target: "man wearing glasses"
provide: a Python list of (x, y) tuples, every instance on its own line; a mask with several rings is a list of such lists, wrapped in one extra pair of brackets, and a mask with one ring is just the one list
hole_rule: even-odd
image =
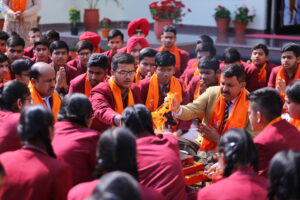
[(138, 86), (133, 83), (135, 74), (136, 74), (134, 63), (134, 57), (126, 53), (118, 53), (114, 55), (112, 62), (112, 75), (110, 79), (106, 82), (102, 82), (92, 89), (90, 99), (91, 100), (94, 112), (94, 117), (92, 125), (92, 128), (97, 130), (101, 132), (112, 126), (119, 126), (122, 112), (126, 107), (134, 104), (141, 103), (140, 96), (140, 91)]

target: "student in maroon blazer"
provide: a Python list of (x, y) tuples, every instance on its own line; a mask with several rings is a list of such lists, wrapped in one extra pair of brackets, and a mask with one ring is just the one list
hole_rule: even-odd
[(199, 190), (198, 196), (198, 200), (215, 199), (213, 200), (232, 199), (248, 200), (267, 199), (267, 192), (268, 182), (266, 178), (260, 177), (257, 173), (258, 165), (258, 160), (257, 151), (249, 133), (241, 129), (231, 129), (221, 136), (218, 148), (219, 156), (218, 166), (223, 174), (223, 179), (218, 182)]
[(286, 151), (282, 151), (277, 153), (272, 159), (270, 163), (269, 170), (269, 180), (270, 184), (268, 196), (270, 200), (300, 199), (299, 183), (300, 177), (300, 152), (290, 150)]
[(23, 109), (23, 107), (29, 104), (31, 99), (30, 96), (30, 92), (26, 84), (20, 82), (14, 81), (8, 81), (4, 86), (1, 93), (0, 98), (0, 125), (1, 129), (0, 134), (0, 154), (9, 151), (13, 151), (21, 148), (21, 143), (17, 133), (17, 126), (19, 122), (20, 114), (19, 112)]
[[(128, 130), (123, 128), (118, 128), (114, 129), (110, 129), (106, 131), (102, 134), (98, 143), (97, 158), (97, 165), (95, 173), (100, 180), (96, 180), (89, 182), (83, 183), (76, 186), (71, 189), (68, 195), (68, 200), (83, 200), (90, 196), (97, 183), (101, 182), (101, 176), (109, 172), (116, 171), (121, 171), (126, 172), (131, 175), (137, 180), (139, 179), (139, 175), (137, 170), (136, 153), (136, 143), (135, 138), (132, 133)], [(150, 188), (140, 185), (141, 192), (144, 200), (164, 200), (163, 196), (158, 192)]]
[(74, 93), (64, 97), (58, 116), (58, 121), (55, 125), (55, 132), (52, 144), (54, 151), (58, 158), (69, 164), (72, 168), (73, 181), (73, 185), (83, 182), (92, 180), (92, 174), (94, 170), (96, 163), (96, 148), (98, 139), (100, 134), (96, 131), (88, 128), (90, 125), (93, 111), (92, 110), (92, 106), (90, 102), (86, 96), (78, 93)]
[(25, 107), (21, 114), (20, 121), (18, 128), (19, 135), (24, 145), (22, 149), (4, 153), (0, 155), (0, 161), (4, 168), (6, 175), (4, 184), (0, 189), (0, 199), (4, 199), (11, 200), (15, 199), (34, 200), (53, 200), (65, 200), (67, 193), (71, 186), (71, 171), (68, 165), (61, 161), (55, 159), (56, 157), (51, 145), (51, 135), (53, 135), (53, 125), (54, 121), (51, 112), (41, 105), (32, 105), (34, 106)]
[(255, 66), (247, 64), (241, 60), (241, 56), (239, 52), (236, 48), (230, 47), (229, 47), (225, 49), (223, 54), (224, 62), (220, 63), (220, 69), (222, 72), (222, 69), (226, 66), (230, 64), (241, 64), (244, 68), (246, 75), (246, 89), (250, 92), (254, 91), (257, 89), (261, 88), (261, 84), (259, 84), (258, 79), (259, 70)]
[(70, 83), (69, 94), (76, 92), (85, 94), (85, 95), (89, 97), (91, 89), (97, 85), (101, 82), (107, 81), (109, 78), (107, 75), (107, 70), (108, 72), (107, 66), (108, 58), (105, 54), (95, 53), (90, 56), (90, 57), (87, 64), (87, 69), (86, 73), (80, 75), (73, 79)]
[[(133, 83), (135, 73), (134, 60), (134, 56), (124, 53), (118, 53), (113, 57), (112, 70), (112, 75), (109, 81), (100, 83), (92, 89), (90, 99), (91, 100), (94, 112), (94, 117), (92, 125), (92, 128), (101, 132), (114, 125), (118, 126), (120, 123), (121, 115), (124, 108), (128, 106), (130, 93), (132, 93), (134, 104), (141, 103), (140, 96), (140, 91), (138, 86)], [(114, 85), (115, 90), (112, 90), (111, 85)], [(119, 108), (120, 110), (115, 109)]]
[(136, 140), (137, 146), (137, 158), (139, 177), (139, 182), (143, 185), (155, 189), (163, 194), (167, 200), (182, 200), (187, 198), (186, 190), (179, 153), (179, 145), (176, 137), (171, 134), (161, 134), (156, 136), (154, 133), (152, 119), (150, 111), (142, 104), (138, 104), (126, 108), (122, 115), (122, 119), (121, 120), (123, 125), (131, 130), (137, 138)]
[(68, 62), (67, 65), (74, 67), (77, 71), (77, 75), (79, 75), (85, 73), (87, 70), (87, 65), (89, 58), (93, 52), (93, 44), (90, 42), (86, 40), (81, 40), (76, 44), (77, 58), (74, 59)]
[(280, 97), (279, 93), (275, 89), (271, 88), (263, 88), (251, 93), (248, 98), (250, 102), (249, 111), (249, 120), (253, 130), (260, 133), (254, 138), (254, 142), (258, 150), (259, 156), (259, 174), (267, 177), (269, 163), (272, 158), (277, 152), (290, 149), (300, 151), (300, 147), (299, 143), (300, 139), (300, 132), (295, 127), (285, 120), (281, 119), (281, 115), (283, 104)]

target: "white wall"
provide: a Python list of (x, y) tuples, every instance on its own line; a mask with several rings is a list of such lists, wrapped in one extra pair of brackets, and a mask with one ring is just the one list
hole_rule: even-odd
[[(206, 26), (215, 26), (215, 21), (213, 17), (214, 9), (218, 4), (225, 6), (232, 11), (232, 17), (234, 17), (233, 11), (239, 6), (245, 3), (247, 4), (249, 8), (256, 8), (256, 16), (253, 22), (248, 25), (249, 28), (264, 30), (266, 26), (266, 10), (267, 6), (266, 0), (183, 0), (187, 8), (191, 8), (192, 12), (187, 14), (183, 19), (183, 24)], [(100, 18), (108, 17), (115, 21), (129, 21), (141, 17), (146, 17), (151, 22), (153, 22), (149, 10), (148, 5), (155, 0), (120, 0), (120, 6), (118, 6), (111, 0), (101, 0), (98, 6), (100, 10)], [(39, 14), (42, 16), (41, 22), (42, 24), (59, 23), (69, 23), (68, 15), (68, 11), (71, 6), (81, 10), (81, 15), (83, 16), (83, 9), (89, 7), (85, 0), (42, 0), (42, 8)], [(83, 17), (81, 18), (82, 22)]]

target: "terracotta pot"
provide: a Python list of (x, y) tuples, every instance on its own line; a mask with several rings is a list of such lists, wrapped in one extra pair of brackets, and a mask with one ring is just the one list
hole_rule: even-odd
[(85, 9), (84, 12), (84, 23), (87, 30), (89, 30), (93, 31), (97, 30), (99, 22), (99, 10), (97, 9)]
[(243, 22), (233, 21), (235, 32), (237, 35), (244, 35), (246, 30), (246, 28), (248, 24), (248, 22)]
[(109, 28), (102, 28), (101, 30), (102, 36), (103, 38), (107, 38), (110, 30)]
[(173, 21), (171, 19), (168, 19), (164, 20), (155, 20), (154, 25), (154, 29), (155, 35), (158, 41), (160, 41), (161, 35), (163, 31), (164, 26), (171, 25), (173, 25)]
[(228, 30), (228, 28), (230, 20), (229, 18), (215, 18), (216, 23), (217, 25), (217, 29), (219, 33), (226, 33)]

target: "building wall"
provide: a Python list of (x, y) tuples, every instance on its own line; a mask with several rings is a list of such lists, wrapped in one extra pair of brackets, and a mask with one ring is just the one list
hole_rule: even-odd
[[(249, 28), (260, 30), (264, 30), (266, 27), (266, 11), (267, 5), (266, 0), (183, 0), (187, 7), (192, 9), (192, 12), (187, 14), (183, 19), (183, 24), (202, 26), (215, 26), (215, 22), (213, 16), (215, 7), (220, 4), (225, 6), (232, 11), (232, 17), (234, 16), (233, 11), (239, 6), (245, 3), (250, 8), (256, 8), (256, 16), (253, 22), (248, 25)], [(129, 21), (141, 17), (146, 17), (151, 22), (153, 22), (149, 10), (148, 5), (155, 0), (119, 0), (121, 5), (117, 6), (112, 0), (100, 0), (98, 7), (100, 11), (100, 18), (107, 17), (111, 18), (114, 21)], [(42, 17), (41, 22), (42, 24), (61, 23), (69, 23), (68, 15), (68, 11), (71, 6), (81, 10), (81, 16), (82, 14), (81, 22), (83, 19), (83, 10), (89, 6), (85, 0), (42, 0), (42, 7), (40, 14)]]

